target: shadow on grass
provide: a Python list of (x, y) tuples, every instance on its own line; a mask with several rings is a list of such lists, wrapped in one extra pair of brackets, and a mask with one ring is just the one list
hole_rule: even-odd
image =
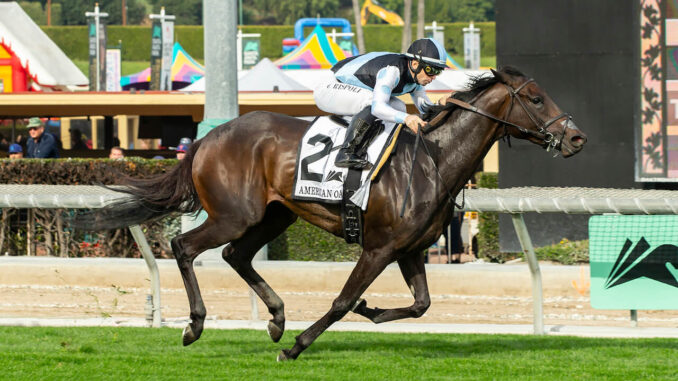
[[(390, 353), (408, 357), (443, 358), (456, 357), (460, 358), (517, 352), (540, 352), (578, 350), (618, 350), (623, 349), (649, 351), (654, 349), (663, 350), (678, 350), (678, 341), (671, 339), (586, 338), (567, 336), (495, 335), (489, 334), (404, 334), (348, 332), (325, 332), (303, 353), (304, 358), (317, 354), (333, 353), (338, 356), (354, 356), (360, 353), (381, 354), (387, 355)], [(247, 335), (250, 339), (241, 337), (221, 338), (211, 340), (209, 345), (214, 348), (237, 346), (241, 353), (259, 354), (293, 347), (296, 337), (302, 331), (287, 331), (280, 343), (273, 343), (264, 331), (251, 331), (253, 335)]]

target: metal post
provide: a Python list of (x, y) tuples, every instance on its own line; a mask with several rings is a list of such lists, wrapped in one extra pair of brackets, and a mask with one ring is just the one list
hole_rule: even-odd
[(637, 310), (633, 309), (631, 310), (630, 311), (630, 316), (631, 326), (634, 327), (634, 328), (638, 326), (638, 323)]
[(151, 285), (153, 304), (153, 319), (152, 326), (157, 328), (161, 327), (161, 313), (160, 290), (159, 272), (157, 264), (145, 237), (139, 225), (128, 226), (132, 234), (148, 267), (151, 278)]
[(237, 21), (237, 7), (236, 0), (204, 0), (204, 33), (205, 55), (205, 112), (204, 119), (224, 119), (229, 120), (237, 117), (239, 113), (238, 105), (236, 41)]
[(530, 237), (523, 218), (522, 214), (512, 214), (513, 223), (523, 251), (527, 259), (531, 274), (532, 282), (533, 306), (534, 319), (533, 317), (534, 334), (540, 335), (544, 335), (543, 310), (542, 281), (539, 266)]

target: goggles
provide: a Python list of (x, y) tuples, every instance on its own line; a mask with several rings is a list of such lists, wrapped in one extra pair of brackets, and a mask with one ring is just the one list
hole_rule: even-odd
[(439, 68), (427, 65), (424, 65), (423, 68), (424, 73), (430, 77), (436, 76), (440, 74), (443, 70), (442, 68)]

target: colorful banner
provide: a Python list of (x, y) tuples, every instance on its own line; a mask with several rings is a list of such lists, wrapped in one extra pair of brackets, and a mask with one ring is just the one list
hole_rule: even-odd
[(149, 88), (151, 90), (160, 90), (161, 86), (162, 54), (162, 28), (160, 20), (154, 20), (152, 25), (151, 48), (150, 66), (151, 78)]
[(121, 77), (121, 49), (106, 49), (106, 91), (121, 91), (120, 81)]
[(161, 83), (160, 90), (167, 91), (172, 89), (172, 78), (171, 74), (173, 54), (173, 44), (174, 22), (166, 20), (162, 22), (162, 53), (161, 76)]

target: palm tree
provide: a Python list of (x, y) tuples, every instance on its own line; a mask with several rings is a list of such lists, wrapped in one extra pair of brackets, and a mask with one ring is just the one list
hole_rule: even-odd
[(404, 0), (404, 22), (401, 47), (401, 52), (404, 53), (406, 52), (411, 42), (411, 12), (412, 0)]
[(365, 49), (363, 33), (361, 21), (360, 9), (359, 5), (358, 0), (352, 0), (353, 9), (355, 21), (356, 31), (356, 37), (358, 45), (358, 50), (360, 54), (365, 54)]
[(418, 0), (417, 19), (417, 27), (416, 38), (419, 39), (424, 38), (425, 12), (425, 0)]

